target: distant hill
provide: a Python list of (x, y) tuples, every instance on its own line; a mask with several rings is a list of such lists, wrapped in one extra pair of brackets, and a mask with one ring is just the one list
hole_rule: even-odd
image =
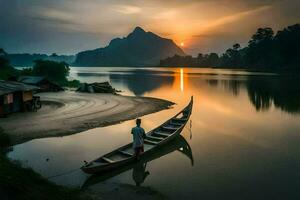
[(72, 64), (75, 60), (75, 56), (73, 55), (58, 55), (54, 54), (50, 55), (44, 54), (30, 54), (26, 53), (18, 54), (13, 54), (5, 53), (3, 49), (1, 52), (0, 50), (0, 56), (2, 56), (9, 60), (11, 65), (17, 67), (23, 67), (32, 66), (34, 65), (34, 61), (37, 60), (41, 59), (42, 60), (48, 60), (60, 62), (64, 61), (65, 62), (69, 64)]
[(133, 32), (124, 38), (117, 38), (112, 40), (107, 47), (100, 48), (93, 50), (84, 51), (77, 54), (75, 64), (77, 66), (151, 66), (158, 65), (161, 59), (164, 59), (176, 55), (185, 55), (182, 49), (176, 45), (173, 41), (169, 39), (163, 38), (151, 32), (145, 32), (141, 27), (136, 27)]

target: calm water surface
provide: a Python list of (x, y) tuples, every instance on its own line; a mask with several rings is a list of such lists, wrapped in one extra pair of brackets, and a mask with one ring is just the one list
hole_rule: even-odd
[[(140, 184), (168, 198), (177, 199), (190, 198), (210, 199), (299, 199), (300, 195), (300, 84), (297, 78), (277, 76), (273, 74), (253, 73), (241, 71), (185, 68), (145, 68), (141, 69), (131, 68), (72, 68), (70, 78), (78, 79), (85, 82), (110, 81), (115, 88), (123, 91), (122, 95), (131, 95), (157, 97), (172, 101), (177, 104), (171, 109), (142, 117), (143, 121), (142, 126), (148, 131), (160, 124), (183, 108), (188, 102), (191, 95), (194, 95), (194, 106), (191, 120), (182, 133), (183, 137), (173, 142), (155, 155), (148, 162), (146, 166), (142, 164), (119, 174), (112, 174), (99, 178), (91, 187), (101, 191), (103, 183), (134, 185)], [(72, 186), (82, 186), (89, 177), (77, 169), (82, 165), (84, 160), (91, 160), (118, 147), (131, 141), (131, 135), (129, 131), (134, 125), (134, 121), (128, 121), (114, 126), (98, 128), (69, 136), (34, 140), (15, 146), (13, 151), (8, 154), (11, 159), (19, 160), (25, 166), (30, 167), (57, 184)]]

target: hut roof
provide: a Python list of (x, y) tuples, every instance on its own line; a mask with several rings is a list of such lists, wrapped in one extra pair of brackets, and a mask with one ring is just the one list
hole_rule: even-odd
[(43, 76), (20, 76), (18, 79), (18, 81), (26, 84), (33, 84), (33, 85), (37, 84), (45, 79), (47, 79)]
[(0, 80), (0, 95), (2, 95), (18, 91), (27, 91), (36, 90), (40, 88), (38, 87), (24, 84), (19, 82), (9, 81)]

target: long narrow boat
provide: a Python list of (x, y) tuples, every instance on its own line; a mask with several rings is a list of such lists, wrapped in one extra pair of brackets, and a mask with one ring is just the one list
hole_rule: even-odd
[(138, 162), (134, 162), (124, 166), (118, 168), (113, 170), (103, 172), (103, 173), (94, 174), (94, 175), (88, 177), (82, 186), (81, 189), (87, 188), (88, 187), (99, 183), (116, 176), (120, 174), (133, 169), (137, 166), (142, 165), (149, 163), (154, 160), (171, 153), (175, 151), (177, 151), (181, 153), (190, 159), (192, 167), (194, 162), (193, 157), (192, 150), (189, 144), (185, 139), (185, 138), (180, 135), (178, 135), (178, 136), (168, 143), (168, 145), (164, 145), (156, 151), (153, 151), (152, 153), (142, 157)]
[[(144, 142), (144, 152), (140, 156), (141, 158), (154, 151), (163, 145), (172, 140), (178, 135), (179, 135), (188, 121), (192, 112), (193, 102), (193, 98), (192, 96), (189, 103), (186, 107), (173, 117), (171, 118), (161, 125), (147, 133)], [(129, 164), (136, 161), (136, 157), (134, 155), (134, 151), (132, 147), (132, 143), (130, 143), (117, 149), (94, 160), (88, 163), (80, 168), (86, 173), (91, 174), (95, 174), (115, 169)]]

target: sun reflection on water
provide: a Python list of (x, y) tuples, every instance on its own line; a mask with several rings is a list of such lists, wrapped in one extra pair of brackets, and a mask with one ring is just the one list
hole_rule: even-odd
[(180, 84), (181, 92), (185, 91), (184, 90), (184, 79), (183, 78), (184, 72), (182, 67), (180, 70)]

